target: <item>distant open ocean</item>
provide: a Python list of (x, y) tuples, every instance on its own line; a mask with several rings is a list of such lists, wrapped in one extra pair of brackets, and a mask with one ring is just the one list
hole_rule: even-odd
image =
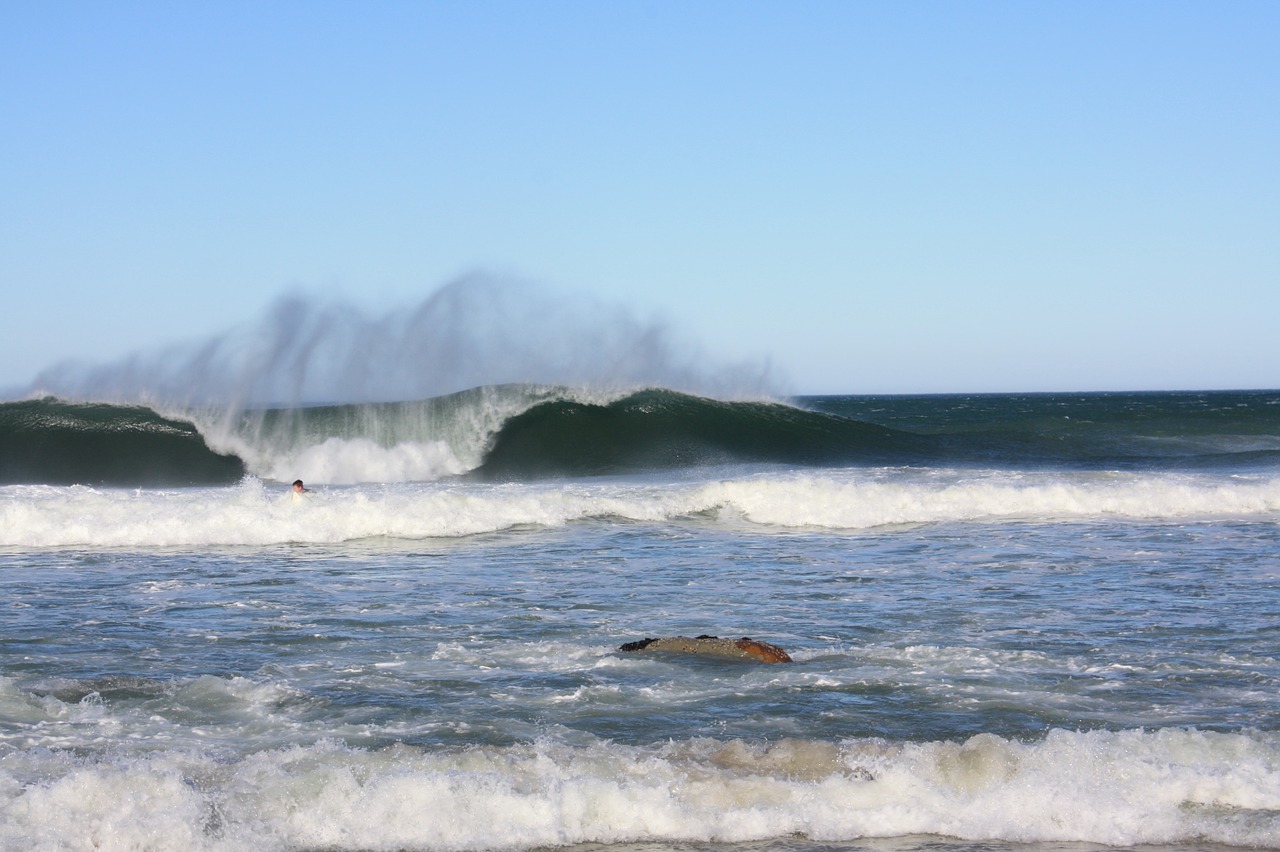
[[(1280, 392), (816, 397), (776, 402), (727, 402), (657, 389), (606, 394), (515, 384), (410, 402), (224, 413), (38, 399), (0, 403), (0, 850), (516, 850), (757, 852), (1156, 849), (1280, 848)], [(704, 634), (761, 639), (786, 649), (794, 662), (767, 664), (617, 650), (640, 638)], [(312, 490), (296, 499), (287, 486), (298, 477)]]

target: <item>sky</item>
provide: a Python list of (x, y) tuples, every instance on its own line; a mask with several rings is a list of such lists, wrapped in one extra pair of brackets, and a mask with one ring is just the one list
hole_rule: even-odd
[(43, 369), (68, 359), (95, 364), (252, 324), (288, 294), (394, 314), (478, 272), (617, 308), (694, 340), (711, 361), (764, 363), (795, 394), (1280, 388), (1280, 6), (1275, 0), (1082, 2), (699, 2), (548, 0), (537, 2), (227, 2), (9, 3), (0, 35), (0, 389), (22, 392)]

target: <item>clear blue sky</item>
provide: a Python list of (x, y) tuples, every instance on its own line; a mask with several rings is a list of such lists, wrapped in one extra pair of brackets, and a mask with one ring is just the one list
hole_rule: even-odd
[(284, 291), (351, 299), (374, 310), (415, 303), (456, 277), (480, 269), (541, 283), (665, 320), (724, 360), (770, 358), (796, 393), (1280, 387), (1280, 2), (1119, 2), (420, 2), (9, 3), (0, 32), (0, 387), (19, 386), (64, 357), (108, 362), (133, 350), (212, 334), (255, 319)]

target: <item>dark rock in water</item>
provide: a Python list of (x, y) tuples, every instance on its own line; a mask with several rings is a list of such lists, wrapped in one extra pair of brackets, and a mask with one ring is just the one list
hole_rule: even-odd
[(624, 652), (650, 652), (654, 651), (691, 654), (769, 663), (792, 662), (791, 657), (782, 649), (769, 643), (745, 637), (735, 640), (706, 635), (691, 638), (687, 637), (647, 638), (639, 641), (622, 644), (618, 650)]

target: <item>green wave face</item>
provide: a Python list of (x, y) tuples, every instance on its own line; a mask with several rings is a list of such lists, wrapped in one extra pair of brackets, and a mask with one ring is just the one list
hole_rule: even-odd
[(213, 452), (192, 423), (165, 417), (147, 407), (74, 403), (48, 399), (0, 404), (0, 484), (37, 483), (58, 485), (159, 486), (220, 485), (234, 483), (245, 475), (245, 466), (238, 457)]
[(775, 403), (724, 402), (662, 390), (645, 390), (607, 404), (593, 404), (567, 400), (546, 401), (508, 420), (495, 436), (478, 474), (486, 478), (501, 479), (596, 475), (734, 463), (774, 463), (800, 465), (905, 463), (923, 458), (932, 440), (838, 416)]

